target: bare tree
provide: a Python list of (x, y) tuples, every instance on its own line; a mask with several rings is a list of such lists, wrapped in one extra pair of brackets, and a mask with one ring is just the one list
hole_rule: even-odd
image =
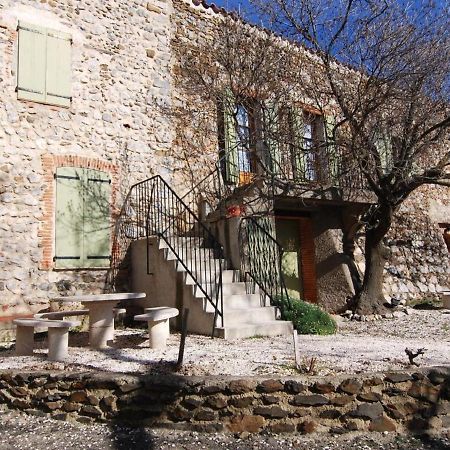
[(384, 300), (382, 292), (383, 271), (388, 253), (383, 241), (389, 230), (400, 206), (415, 189), (427, 184), (450, 186), (450, 156), (448, 134), (450, 121), (449, 74), (450, 61), (449, 10), (432, 2), (384, 0), (254, 0), (255, 4), (273, 29), (315, 52), (315, 76), (308, 80), (310, 91), (329, 99), (335, 106), (338, 119), (332, 131), (333, 141), (351, 154), (352, 160), (364, 178), (366, 186), (374, 195), (374, 203), (360, 218), (359, 224), (348, 239), (353, 239), (357, 231), (364, 234), (366, 266), (362, 285), (357, 287), (354, 307), (359, 313), (370, 314), (382, 312)]

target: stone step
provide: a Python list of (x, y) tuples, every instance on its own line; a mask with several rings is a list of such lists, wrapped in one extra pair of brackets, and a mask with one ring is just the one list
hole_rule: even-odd
[(239, 339), (260, 336), (266, 336), (291, 335), (293, 331), (293, 327), (291, 322), (285, 321), (274, 320), (260, 323), (244, 323), (237, 325), (232, 325), (228, 326), (225, 321), (225, 327), (220, 327), (216, 328), (216, 336), (225, 339)]
[(227, 309), (225, 305), (224, 306), (225, 311), (224, 316), (225, 324), (231, 324), (233, 325), (249, 323), (255, 324), (260, 323), (264, 323), (276, 320), (277, 316), (276, 308), (268, 306), (268, 307), (249, 308), (243, 309)]

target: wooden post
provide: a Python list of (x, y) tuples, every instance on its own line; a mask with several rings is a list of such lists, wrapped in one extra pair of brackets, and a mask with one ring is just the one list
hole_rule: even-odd
[(300, 367), (300, 356), (298, 350), (298, 340), (297, 342), (298, 335), (297, 330), (294, 329), (293, 332), (293, 340), (294, 348), (295, 360), (296, 368), (299, 369)]
[(189, 313), (189, 309), (187, 307), (183, 312), (182, 324), (181, 335), (179, 351), (177, 366), (181, 366), (183, 363), (184, 356), (185, 342), (187, 334), (187, 326)]

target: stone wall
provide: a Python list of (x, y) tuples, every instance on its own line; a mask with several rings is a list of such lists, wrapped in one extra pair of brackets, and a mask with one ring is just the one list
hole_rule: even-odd
[(0, 403), (33, 414), (47, 413), (54, 418), (88, 423), (96, 421), (113, 421), (130, 422), (137, 425), (167, 426), (200, 431), (258, 432), (266, 430), (276, 433), (291, 432), (309, 433), (314, 432), (344, 433), (350, 431), (438, 432), (442, 428), (450, 428), (450, 370), (441, 368), (411, 372), (401, 372), (353, 377), (276, 379), (252, 378), (245, 379), (210, 377), (205, 379), (173, 375), (149, 376), (128, 376), (117, 374), (35, 372), (27, 373), (8, 371), (0, 373)]
[[(163, 110), (171, 101), (171, 25), (172, 3), (167, 0), (113, 0), (106, 2), (99, 0), (0, 0), (0, 168), (0, 340), (14, 316), (31, 314), (46, 307), (52, 295), (68, 292), (100, 291), (104, 288), (105, 271), (54, 271), (53, 266), (55, 184), (53, 178), (54, 164), (98, 168), (109, 172), (113, 181), (112, 212), (118, 210), (131, 183), (159, 174), (170, 180), (173, 161), (169, 153), (173, 138), (171, 119)], [(18, 20), (69, 33), (73, 39), (71, 73), (72, 102), (70, 108), (65, 108), (18, 100), (16, 91)]]
[[(424, 186), (415, 191), (402, 205), (397, 213), (392, 227), (386, 239), (386, 243), (392, 252), (385, 268), (384, 292), (387, 299), (395, 297), (404, 302), (440, 298), (440, 292), (450, 290), (450, 255), (443, 238), (444, 224), (450, 224), (450, 188), (442, 187)], [(364, 260), (360, 250), (355, 254), (360, 269), (364, 270)]]

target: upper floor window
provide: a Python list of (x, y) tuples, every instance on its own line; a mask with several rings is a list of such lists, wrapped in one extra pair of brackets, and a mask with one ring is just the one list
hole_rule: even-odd
[(17, 77), (17, 91), (19, 99), (60, 106), (69, 107), (71, 102), (71, 36), (68, 34), (25, 23), (19, 21), (18, 32), (18, 54)]

